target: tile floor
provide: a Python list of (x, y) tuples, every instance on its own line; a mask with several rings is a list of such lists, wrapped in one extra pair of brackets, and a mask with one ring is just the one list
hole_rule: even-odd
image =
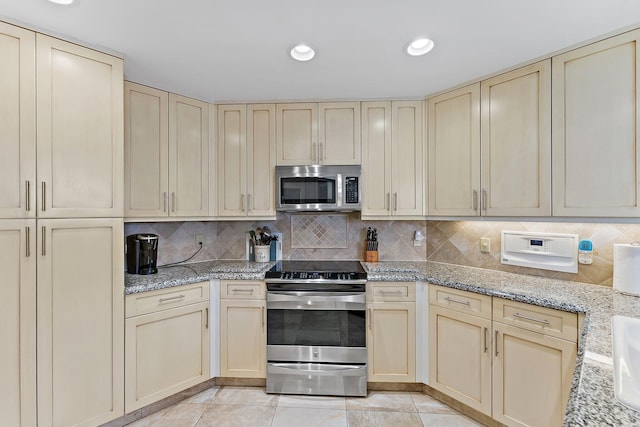
[(210, 388), (194, 396), (128, 425), (130, 427), (324, 427), (374, 427), (379, 426), (408, 427), (439, 426), (472, 427), (481, 425), (430, 397), (420, 393), (370, 391), (367, 398), (318, 397), (312, 396), (272, 395), (266, 394), (263, 388), (222, 386)]

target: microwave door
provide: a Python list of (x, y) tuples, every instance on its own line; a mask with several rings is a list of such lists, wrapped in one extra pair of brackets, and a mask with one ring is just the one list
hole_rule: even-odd
[(336, 205), (336, 179), (331, 178), (307, 177), (283, 177), (281, 180), (281, 204), (285, 206), (289, 205)]

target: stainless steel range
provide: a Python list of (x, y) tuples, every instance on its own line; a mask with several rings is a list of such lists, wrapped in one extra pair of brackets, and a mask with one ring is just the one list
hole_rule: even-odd
[(267, 393), (355, 396), (367, 396), (366, 310), (365, 292), (367, 275), (358, 261), (282, 261), (265, 274), (267, 290)]

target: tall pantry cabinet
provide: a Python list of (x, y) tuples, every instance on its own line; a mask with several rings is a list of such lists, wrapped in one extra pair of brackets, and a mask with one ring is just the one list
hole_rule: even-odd
[(0, 404), (0, 425), (29, 426), (40, 426), (95, 426), (123, 414), (123, 260), (121, 248), (123, 238), (122, 205), (123, 146), (122, 137), (122, 59), (6, 24), (0, 23), (0, 144), (0, 268), (3, 297), (0, 306), (0, 339), (5, 344), (0, 352), (0, 395), (5, 396)]

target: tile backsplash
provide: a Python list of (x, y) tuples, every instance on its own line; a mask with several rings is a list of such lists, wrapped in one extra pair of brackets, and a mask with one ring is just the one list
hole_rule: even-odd
[[(640, 224), (628, 224), (474, 221), (361, 221), (359, 213), (339, 214), (300, 214), (278, 213), (277, 221), (236, 221), (129, 223), (125, 224), (125, 235), (141, 232), (153, 233), (160, 235), (158, 261), (160, 265), (186, 259), (197, 250), (195, 235), (205, 235), (205, 243), (203, 249), (192, 261), (245, 259), (245, 240), (247, 231), (266, 225), (274, 232), (283, 233), (283, 259), (341, 259), (364, 260), (364, 243), (367, 226), (377, 227), (379, 235), (379, 255), (381, 261), (422, 261), (427, 260), (576, 281), (611, 286), (613, 270), (613, 244), (640, 241)], [(511, 230), (578, 234), (580, 239), (591, 239), (594, 245), (593, 265), (579, 265), (578, 274), (565, 273), (505, 265), (500, 263), (500, 234), (502, 229)], [(426, 235), (426, 246), (413, 246), (413, 234), (417, 229)], [(480, 237), (491, 237), (491, 251), (483, 254), (479, 250)]]

